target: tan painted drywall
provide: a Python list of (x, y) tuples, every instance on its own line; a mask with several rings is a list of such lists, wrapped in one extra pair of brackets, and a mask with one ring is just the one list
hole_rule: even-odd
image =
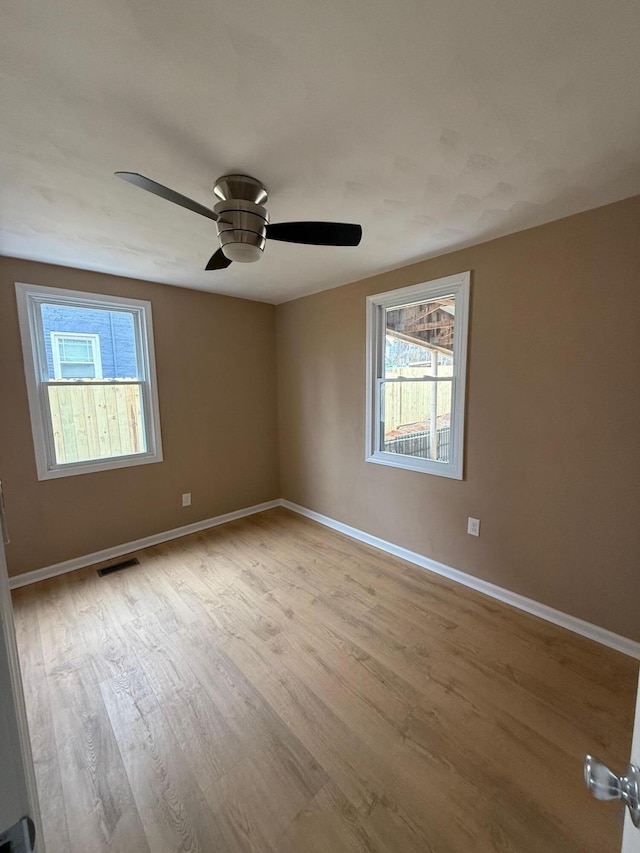
[[(0, 257), (0, 475), (4, 484), (11, 541), (7, 548), (9, 571), (13, 575), (279, 497), (276, 421), (275, 310), (271, 305), (79, 270)], [(16, 308), (14, 281), (146, 299), (152, 302), (164, 459), (161, 463), (44, 481), (37, 481)], [(181, 507), (181, 493), (191, 491), (194, 500), (190, 509)]]
[[(280, 456), (283, 497), (444, 563), (640, 641), (640, 521), (640, 197), (634, 198), (277, 307)], [(457, 481), (364, 462), (365, 374), (365, 296), (465, 270), (472, 271), (465, 480)], [(468, 515), (482, 520), (480, 539), (465, 534)]]

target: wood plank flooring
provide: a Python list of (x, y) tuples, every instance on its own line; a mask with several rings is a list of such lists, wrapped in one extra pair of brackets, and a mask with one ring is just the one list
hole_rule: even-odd
[(582, 783), (582, 755), (592, 751), (620, 772), (629, 758), (638, 662), (327, 530), (281, 508), (139, 552), (140, 565), (100, 579), (92, 567), (14, 591), (14, 607), (48, 853), (441, 853), (479, 851), (514, 853), (619, 853), (622, 809), (590, 799)]

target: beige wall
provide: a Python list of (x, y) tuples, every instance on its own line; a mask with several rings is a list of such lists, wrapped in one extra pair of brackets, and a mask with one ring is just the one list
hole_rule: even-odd
[[(277, 497), (286, 498), (435, 559), (640, 641), (640, 526), (638, 522), (640, 470), (640, 196), (629, 200), (277, 307), (280, 485), (277, 453), (275, 331), (273, 306), (190, 290), (0, 257), (0, 470), (5, 486), (12, 540), (6, 551), (13, 575)], [(15, 280), (152, 300), (165, 462), (41, 482), (37, 481), (14, 294)], [(364, 463), (365, 295), (472, 269), (472, 285), (465, 480), (458, 481)], [(482, 519), (482, 536), (476, 540), (465, 533), (469, 514)], [(193, 507), (182, 509), (179, 498), (184, 490), (193, 492)]]
[[(0, 257), (0, 474), (4, 484), (11, 541), (7, 548), (9, 571), (13, 575), (278, 497), (278, 482), (274, 306), (192, 290)], [(13, 282), (17, 281), (144, 299), (152, 302), (164, 457), (164, 462), (45, 481), (37, 481)], [(192, 491), (193, 503), (189, 509), (181, 507), (181, 493)]]
[[(640, 197), (635, 198), (277, 307), (281, 481), (283, 497), (459, 569), (640, 641), (640, 501)], [(365, 296), (465, 270), (472, 271), (465, 480), (457, 481), (364, 462), (365, 372)], [(467, 516), (482, 519), (480, 539), (466, 534)]]

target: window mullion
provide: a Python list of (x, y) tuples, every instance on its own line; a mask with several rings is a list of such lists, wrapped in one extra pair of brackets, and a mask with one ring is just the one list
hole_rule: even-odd
[(71, 379), (67, 380), (44, 380), (40, 383), (44, 386), (59, 386), (66, 387), (89, 386), (107, 386), (112, 387), (134, 385), (143, 386), (147, 384), (144, 380), (94, 380)]
[(407, 377), (402, 377), (384, 378), (379, 381), (389, 384), (413, 383), (422, 382), (432, 383), (443, 382), (453, 382), (454, 376), (439, 376)]

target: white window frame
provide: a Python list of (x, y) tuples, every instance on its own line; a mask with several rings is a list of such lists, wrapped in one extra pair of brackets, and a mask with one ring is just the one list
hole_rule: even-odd
[[(366, 392), (366, 461), (455, 479), (463, 480), (464, 458), (464, 435), (468, 329), (470, 285), (470, 271), (366, 297), (366, 335), (367, 339), (366, 368), (367, 373)], [(446, 463), (433, 460), (396, 454), (381, 450), (381, 389), (384, 376), (384, 357), (386, 332), (385, 311), (389, 308), (396, 308), (436, 299), (449, 295), (455, 296), (455, 315), (452, 388), (452, 406), (450, 430), (450, 461)], [(426, 377), (424, 381), (442, 381), (442, 377)]]
[(100, 338), (98, 334), (52, 331), (50, 334), (51, 340), (54, 375), (55, 379), (63, 379), (62, 374), (62, 363), (60, 356), (59, 344), (60, 340), (66, 340), (71, 339), (88, 341), (91, 345), (95, 379), (103, 379), (100, 346)]
[[(163, 461), (153, 333), (151, 303), (147, 301), (76, 291), (19, 282), (15, 284), (24, 363), (38, 479), (44, 480)], [(60, 464), (56, 462), (55, 447), (47, 390), (50, 384), (67, 384), (69, 380), (49, 380), (44, 333), (39, 306), (43, 303), (74, 307), (121, 311), (133, 314), (136, 351), (140, 374), (136, 382), (140, 385), (147, 452), (106, 458)], [(106, 384), (114, 384), (118, 380), (99, 380)], [(136, 384), (128, 379), (126, 384)]]

